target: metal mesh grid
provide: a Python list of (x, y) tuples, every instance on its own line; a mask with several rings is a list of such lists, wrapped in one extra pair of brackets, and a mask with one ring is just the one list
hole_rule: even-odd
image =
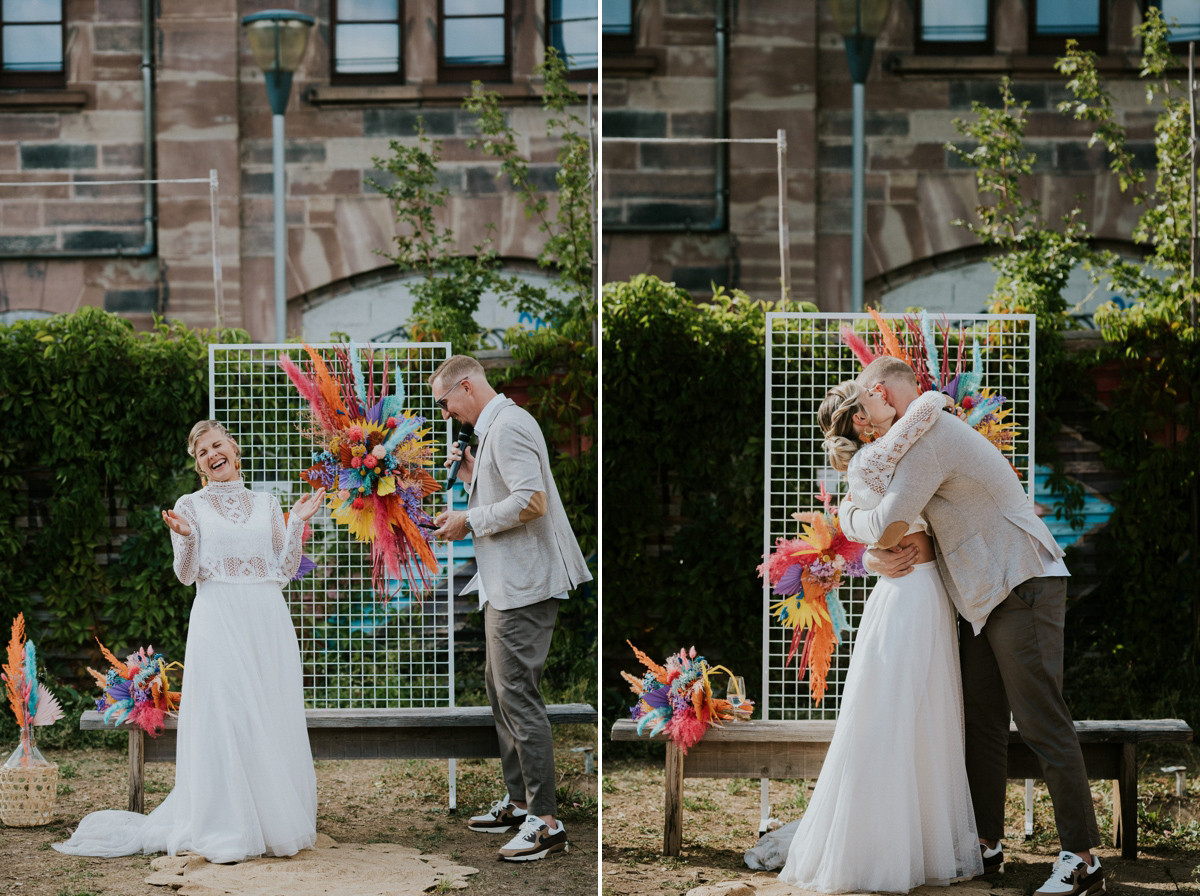
[[(405, 584), (396, 597), (383, 604), (372, 590), (369, 546), (359, 542), (332, 520), (326, 506), (311, 521), (313, 533), (305, 553), (318, 564), (316, 571), (284, 588), (298, 635), (304, 668), (306, 705), (312, 708), (364, 708), (453, 706), (453, 634), (450, 574), (454, 564), (450, 545), (434, 546), (442, 572), (431, 593), (418, 603)], [(276, 494), (286, 512), (307, 488), (298, 475), (312, 463), (313, 444), (299, 432), (307, 406), (276, 361), (281, 350), (299, 364), (306, 353), (297, 344), (210, 345), (209, 358), (210, 416), (224, 423), (243, 449), (243, 476), (251, 489)], [(380, 360), (387, 360), (390, 392), (398, 369), (403, 377), (407, 409), (426, 418), (434, 436), (441, 436), (442, 449), (436, 453), (434, 469), (438, 471), (451, 437), (450, 421), (443, 421), (425, 381), (451, 351), (447, 343), (374, 344), (377, 383)], [(431, 515), (444, 508), (445, 495), (440, 491), (425, 499)], [(313, 346), (330, 363), (331, 345)]]
[[(878, 331), (868, 314), (771, 312), (767, 322), (765, 490), (764, 503), (764, 556), (779, 537), (795, 537), (800, 526), (790, 515), (797, 511), (822, 509), (817, 494), (821, 480), (838, 503), (845, 494), (845, 483), (826, 462), (815, 415), (824, 396), (835, 384), (858, 375), (862, 366), (840, 339), (843, 326), (852, 326), (862, 335)], [(986, 370), (981, 384), (1005, 396), (1019, 431), (1012, 460), (1029, 492), (1032, 463), (1033, 403), (1035, 376), (1034, 316), (1030, 315), (929, 315), (937, 331), (948, 325), (955, 333), (961, 327), (978, 338)], [(840, 709), (843, 685), (853, 648), (854, 635), (835, 649), (827, 679), (828, 689), (819, 708), (810, 699), (808, 678), (797, 680), (796, 660), (784, 667), (792, 632), (774, 621), (768, 608), (775, 598), (764, 579), (763, 600), (763, 719), (835, 720)], [(855, 631), (875, 578), (847, 580), (837, 592)], [(897, 322), (905, 315), (889, 314), (883, 317)]]

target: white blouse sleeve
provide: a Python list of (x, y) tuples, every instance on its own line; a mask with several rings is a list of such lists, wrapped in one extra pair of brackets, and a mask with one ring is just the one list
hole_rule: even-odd
[(192, 495), (183, 495), (176, 501), (174, 508), (175, 512), (185, 519), (191, 530), (191, 534), (186, 537), (170, 531), (174, 556), (173, 569), (180, 582), (185, 585), (191, 585), (196, 582), (200, 569), (200, 535), (197, 517), (192, 502)]
[(847, 472), (848, 482), (856, 506), (870, 509), (878, 505), (890, 484), (896, 465), (912, 445), (936, 423), (945, 404), (945, 394), (932, 390), (922, 394), (909, 405), (903, 417), (896, 420), (885, 435), (863, 446), (853, 457)]
[(285, 583), (295, 575), (299, 568), (303, 551), (303, 541), (304, 521), (294, 513), (289, 516), (285, 525), (282, 509), (277, 499), (271, 498), (272, 510), (272, 544), (278, 559), (281, 574)]

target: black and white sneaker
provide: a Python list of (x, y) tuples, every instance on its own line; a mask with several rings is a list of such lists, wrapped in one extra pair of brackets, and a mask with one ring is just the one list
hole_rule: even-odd
[(558, 819), (553, 830), (540, 817), (529, 815), (522, 824), (517, 835), (499, 851), (499, 859), (506, 861), (527, 861), (540, 860), (553, 853), (568, 851), (568, 840), (562, 821)]
[(980, 843), (981, 856), (983, 863), (983, 876), (998, 874), (1004, 873), (1004, 857), (1002, 845), (998, 843), (996, 848), (989, 848), (984, 844)]
[(1069, 851), (1062, 851), (1054, 865), (1049, 879), (1035, 892), (1034, 896), (1092, 896), (1105, 892), (1105, 880), (1099, 859), (1094, 857), (1094, 864), (1090, 866), (1079, 856)]
[(471, 831), (490, 833), (506, 833), (519, 827), (526, 819), (527, 811), (517, 807), (510, 802), (507, 792), (503, 798), (494, 802), (489, 811), (481, 815), (473, 816), (469, 819), (468, 826)]

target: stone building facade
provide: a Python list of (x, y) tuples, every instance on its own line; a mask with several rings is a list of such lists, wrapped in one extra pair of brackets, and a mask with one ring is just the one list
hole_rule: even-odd
[[(997, 105), (1000, 76), (1011, 76), (1017, 98), (1030, 102), (1027, 138), (1038, 159), (1032, 186), (1052, 221), (1068, 210), (1078, 194), (1098, 240), (1133, 256), (1139, 253), (1130, 236), (1139, 211), (1111, 177), (1103, 147), (1086, 145), (1090, 130), (1055, 111), (1067, 92), (1053, 65), (1066, 37), (1043, 38), (1037, 0), (973, 0), (956, 5), (925, 0), (893, 0), (865, 86), (865, 299), (895, 311), (914, 305), (978, 312), (994, 279), (982, 248), (955, 219), (970, 219), (978, 200), (973, 175), (944, 145), (962, 140), (953, 121), (969, 116), (972, 100)], [(603, 48), (603, 137), (691, 137), (772, 138), (781, 127), (787, 134), (787, 194), (791, 296), (831, 311), (850, 310), (852, 147), (851, 82), (842, 39), (836, 30), (827, 0), (643, 0), (632, 4), (632, 27)], [(711, 144), (605, 143), (603, 154), (603, 280), (610, 281), (650, 272), (705, 296), (712, 284), (741, 287), (759, 299), (780, 296), (776, 153), (770, 145), (730, 144), (724, 155)], [(1142, 161), (1152, 168), (1155, 110), (1147, 107), (1138, 76), (1141, 46), (1132, 29), (1142, 21), (1144, 0), (1072, 0), (1071, 4), (1044, 4), (1073, 12), (1095, 9), (1089, 40), (1112, 87), (1124, 126)], [(977, 45), (961, 49), (926, 39), (937, 8), (987, 9)], [(1082, 299), (1090, 288), (1081, 272), (1074, 292)]]
[[(255, 341), (274, 341), (272, 123), (262, 76), (241, 27), (242, 16), (281, 4), (243, 0), (61, 0), (62, 72), (58, 80), (24, 77), (6, 64), (0, 74), (0, 319), (69, 311), (88, 304), (116, 311), (145, 327), (155, 311), (197, 327), (216, 323), (210, 192), (206, 183), (92, 185), (97, 181), (207, 179), (215, 169), (219, 183), (217, 240), (224, 298), (223, 325), (247, 328)], [(288, 332), (320, 340), (334, 329), (362, 339), (384, 336), (403, 323), (412, 304), (394, 266), (377, 252), (389, 250), (396, 227), (390, 203), (366, 182), (377, 175), (371, 158), (389, 154), (389, 139), (412, 141), (418, 114), (432, 137), (443, 141), (442, 177), (452, 195), (441, 221), (454, 230), (458, 252), (470, 254), (495, 223), (494, 245), (508, 271), (543, 278), (535, 263), (544, 239), (515, 194), (496, 180), (497, 162), (466, 145), (476, 125), (460, 107), (473, 75), (501, 94), (535, 179), (553, 191), (558, 145), (547, 138), (536, 67), (563, 29), (548, 0), (489, 0), (481, 5), (497, 56), (487, 68), (457, 65), (445, 36), (448, 0), (396, 0), (392, 22), (359, 24), (375, 37), (391, 34), (394, 72), (362, 72), (380, 65), (356, 51), (347, 38), (335, 55), (337, 0), (298, 0), (290, 6), (317, 19), (302, 63), (295, 74), (286, 120)], [(575, 65), (581, 96), (596, 79), (595, 43), (591, 63)], [(510, 312), (491, 309), (499, 327)], [(362, 5), (343, 4), (347, 17)]]

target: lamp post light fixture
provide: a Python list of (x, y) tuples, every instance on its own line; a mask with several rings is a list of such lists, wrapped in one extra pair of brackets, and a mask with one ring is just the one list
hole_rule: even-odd
[(272, 115), (273, 154), (275, 338), (282, 343), (286, 337), (286, 229), (285, 206), (284, 116), (287, 106), (294, 72), (303, 57), (315, 19), (311, 16), (288, 10), (268, 10), (243, 17), (242, 21), (255, 61), (263, 71)]
[(876, 38), (886, 22), (892, 0), (828, 0), (835, 26), (844, 39), (847, 59), (853, 84), (852, 229), (852, 253), (851, 264), (852, 310), (861, 311), (863, 304), (864, 191), (865, 146), (864, 128), (865, 83), (870, 67)]

